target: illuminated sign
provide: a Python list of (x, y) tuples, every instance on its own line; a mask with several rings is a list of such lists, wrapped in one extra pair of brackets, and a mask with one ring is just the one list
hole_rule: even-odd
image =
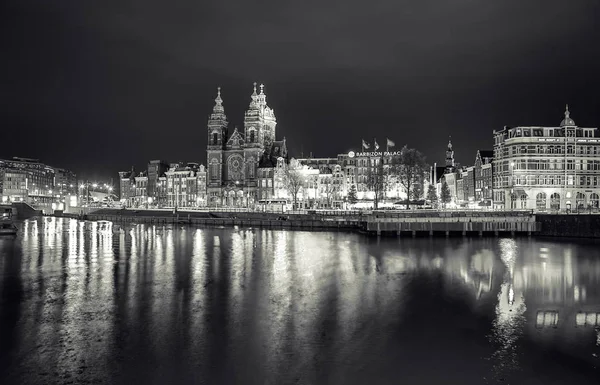
[(361, 152), (355, 153), (352, 151), (348, 153), (349, 157), (371, 157), (392, 156), (397, 156), (401, 154), (401, 151), (397, 151), (389, 152), (390, 151), (382, 152)]

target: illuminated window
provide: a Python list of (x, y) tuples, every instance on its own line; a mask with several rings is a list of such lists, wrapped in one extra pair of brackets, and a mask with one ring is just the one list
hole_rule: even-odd
[(554, 311), (538, 311), (536, 319), (536, 327), (540, 328), (547, 327), (556, 327), (558, 324), (558, 312)]
[(553, 210), (559, 210), (560, 208), (560, 195), (557, 193), (553, 193), (550, 198), (550, 208)]
[(537, 210), (545, 210), (546, 208), (546, 194), (542, 192), (540, 193), (538, 193), (536, 197), (536, 206)]
[(596, 326), (600, 326), (600, 313), (591, 312), (585, 313), (587, 312), (581, 312), (576, 315), (576, 325), (579, 326), (590, 326), (594, 327)]

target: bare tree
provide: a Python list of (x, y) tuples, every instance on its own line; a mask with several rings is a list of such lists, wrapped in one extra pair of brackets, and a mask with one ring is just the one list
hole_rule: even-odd
[(374, 204), (373, 208), (377, 211), (379, 203), (384, 197), (384, 194), (387, 188), (388, 182), (389, 181), (388, 174), (388, 169), (384, 167), (383, 162), (383, 158), (370, 158), (369, 161), (370, 162), (368, 170), (367, 181), (367, 186), (370, 190), (374, 192)]
[(322, 188), (322, 192), (325, 197), (327, 205), (328, 206), (332, 206), (332, 201), (337, 197), (339, 192), (341, 190), (339, 185), (335, 184), (334, 185), (332, 180), (329, 180), (329, 182), (325, 184)]
[(423, 185), (425, 177), (425, 173), (427, 168), (424, 155), (417, 150), (404, 146), (401, 151), (400, 156), (396, 157), (392, 166), (392, 171), (395, 175), (399, 183), (406, 192), (407, 196), (406, 203), (406, 207), (408, 210), (411, 200), (419, 200), (423, 193)]
[(297, 207), (297, 203), (298, 197), (299, 192), (304, 188), (305, 184), (305, 177), (302, 171), (302, 166), (296, 161), (292, 159), (289, 164), (284, 168), (283, 181), (284, 184), (293, 201), (293, 205), (294, 211)]

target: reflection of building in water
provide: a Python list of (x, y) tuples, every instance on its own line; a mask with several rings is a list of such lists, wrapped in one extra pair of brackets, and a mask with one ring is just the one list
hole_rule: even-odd
[(526, 314), (528, 334), (541, 342), (573, 347), (584, 356), (589, 356), (589, 349), (596, 345), (600, 323), (600, 291), (597, 286), (600, 279), (600, 260), (593, 257), (587, 260), (578, 260), (573, 247), (541, 247), (537, 243), (522, 251), (523, 258), (517, 262), (514, 272), (514, 281), (515, 291), (522, 291), (527, 302), (528, 310)]
[(450, 261), (446, 260), (444, 267), (446, 275), (454, 279), (458, 279), (468, 287), (478, 301), (486, 294), (491, 293), (495, 275), (501, 274), (501, 269), (495, 268), (495, 257), (492, 251), (488, 249), (480, 249), (469, 257), (467, 253), (464, 254), (466, 258), (454, 258)]
[(514, 286), (514, 276), (515, 270), (518, 260), (518, 251), (516, 242), (511, 239), (504, 239), (499, 242), (500, 250), (500, 257), (506, 268), (504, 278), (502, 283), (500, 289), (495, 310), (496, 316), (493, 322), (492, 331), (492, 340), (497, 347), (492, 357), (494, 364), (494, 374), (499, 377), (503, 377), (509, 372), (518, 368), (519, 360), (517, 352), (519, 340), (524, 332), (526, 321), (525, 315), (527, 308), (525, 304), (525, 298), (521, 287)]

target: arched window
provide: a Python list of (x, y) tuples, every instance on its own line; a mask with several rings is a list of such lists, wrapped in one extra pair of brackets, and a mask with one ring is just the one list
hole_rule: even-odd
[(252, 143), (256, 142), (255, 141), (255, 132), (256, 131), (252, 130), (250, 132), (250, 138), (249, 142)]
[(559, 210), (560, 208), (560, 195), (557, 193), (553, 193), (550, 198), (550, 209), (553, 210)]
[(528, 196), (525, 194), (521, 194), (519, 198), (520, 204), (520, 208), (522, 209), (526, 209), (527, 207), (527, 200)]
[(217, 159), (212, 159), (211, 158), (209, 171), (210, 175), (210, 179), (212, 180), (216, 180), (220, 178), (219, 171), (219, 164)]
[(247, 162), (247, 173), (248, 178), (254, 178), (255, 176), (255, 172), (256, 166), (255, 161), (253, 157), (250, 157)]
[(546, 193), (541, 192), (537, 194), (536, 199), (536, 209), (539, 210), (545, 210), (546, 208), (546, 202), (547, 196), (546, 198)]
[(591, 208), (593, 208), (598, 209), (600, 205), (600, 197), (597, 193), (594, 193), (590, 194), (590, 198), (589, 204)]
[(218, 145), (218, 133), (214, 132), (216, 133), (213, 133), (212, 139), (213, 145)]
[(585, 199), (586, 197), (584, 193), (578, 192), (576, 195), (576, 206), (578, 209), (582, 209), (585, 208)]

